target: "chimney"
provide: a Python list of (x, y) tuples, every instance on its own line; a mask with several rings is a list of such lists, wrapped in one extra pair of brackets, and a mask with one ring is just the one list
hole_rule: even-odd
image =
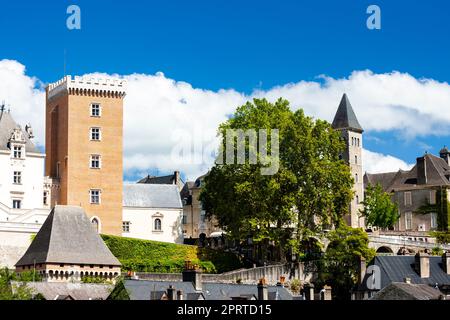
[(332, 300), (332, 290), (331, 286), (326, 285), (322, 288), (324, 289), (320, 292), (323, 292), (323, 300), (327, 300), (328, 301)]
[(415, 255), (415, 269), (421, 278), (429, 278), (430, 274), (430, 272), (429, 255), (425, 253), (421, 252), (420, 252)]
[(426, 158), (425, 156), (423, 157), (417, 158), (417, 183), (418, 185), (422, 185), (427, 184), (427, 171), (426, 162)]
[(261, 278), (257, 286), (258, 294), (258, 300), (268, 300), (268, 287), (267, 287), (265, 278)]
[(409, 284), (411, 284), (411, 278), (407, 277), (405, 278), (404, 279), (404, 283)]
[(176, 292), (175, 288), (171, 285), (169, 285), (169, 289), (168, 287), (167, 292), (168, 300), (176, 300)]
[(444, 148), (440, 150), (440, 156), (449, 166), (450, 164), (450, 152), (449, 150), (445, 145)]
[(179, 300), (179, 301), (183, 300), (183, 292), (182, 290), (178, 290), (177, 293), (177, 300)]
[(202, 273), (199, 269), (198, 266), (194, 265), (191, 264), (191, 261), (185, 261), (185, 268), (183, 272), (182, 273), (182, 281), (185, 282), (191, 282), (193, 285), (195, 290), (198, 291), (202, 291)]
[(309, 284), (305, 284), (304, 287), (305, 299), (308, 300), (314, 300), (314, 285), (311, 283), (307, 283)]
[(174, 183), (175, 185), (179, 185), (180, 179), (180, 172), (178, 171), (174, 171)]
[(450, 252), (445, 252), (442, 257), (442, 264), (444, 272), (448, 275), (450, 275)]
[(364, 280), (366, 273), (366, 261), (364, 257), (362, 256), (358, 258), (359, 262), (358, 269), (358, 280), (359, 284), (362, 284)]

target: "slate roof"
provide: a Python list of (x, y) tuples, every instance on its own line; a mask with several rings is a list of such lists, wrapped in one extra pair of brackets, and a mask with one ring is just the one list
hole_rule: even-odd
[(374, 295), (370, 300), (439, 300), (442, 293), (438, 290), (428, 285), (422, 284), (395, 283), (394, 283), (392, 283)]
[(81, 207), (69, 206), (56, 206), (51, 212), (33, 241), (24, 255), (16, 264), (16, 266), (23, 266), (46, 263), (65, 264), (75, 264), (121, 266), (120, 262), (114, 256), (94, 229), (89, 219)]
[[(10, 150), (8, 147), (8, 143), (12, 133), (15, 128), (20, 127), (11, 116), (10, 112), (3, 111), (2, 113), (0, 110), (0, 150)], [(24, 140), (25, 138), (25, 151), (32, 153), (41, 153), (31, 141), (29, 138), (27, 133), (22, 129)]]
[[(399, 170), (398, 172), (394, 172), (374, 174), (366, 173), (364, 179), (365, 187), (369, 183), (373, 185), (380, 183), (383, 187), (384, 191), (390, 192), (399, 189), (407, 189), (422, 188), (423, 186), (418, 185), (417, 163), (411, 170), (407, 171)], [(427, 185), (432, 186), (445, 186), (450, 185), (450, 167), (444, 159), (430, 154), (425, 154), (423, 158), (426, 164)]]
[(351, 129), (358, 132), (363, 132), (362, 128), (358, 121), (350, 102), (346, 94), (344, 94), (342, 98), (331, 126), (335, 129)]
[(173, 173), (172, 175), (162, 176), (152, 176), (148, 175), (148, 176), (138, 181), (137, 183), (144, 184), (174, 184), (175, 182), (175, 176)]
[[(35, 294), (39, 293), (43, 295), (46, 300), (52, 300), (65, 298), (70, 296), (75, 300), (106, 300), (115, 286), (108, 284), (96, 284), (74, 283), (37, 282), (30, 282), (25, 285), (32, 290)], [(18, 283), (13, 283), (12, 287), (15, 288), (20, 285)]]
[(179, 190), (177, 185), (165, 184), (125, 184), (123, 187), (123, 206), (126, 207), (153, 208), (167, 208), (182, 209), (182, 204)]
[[(182, 290), (186, 299), (189, 297), (194, 297), (193, 294), (198, 294), (191, 282), (173, 281), (159, 281), (137, 280), (125, 280), (124, 283), (131, 300), (149, 300), (151, 293), (155, 291), (158, 292), (165, 291), (171, 285), (177, 290)], [(202, 292), (205, 300), (231, 300), (231, 297), (254, 296), (258, 296), (257, 285), (232, 284), (214, 283), (202, 283)], [(285, 287), (269, 286), (268, 289), (269, 298), (273, 299), (277, 296), (279, 300), (292, 300), (292, 295)]]
[(381, 288), (383, 288), (394, 282), (404, 282), (404, 278), (408, 277), (411, 279), (411, 283), (416, 284), (426, 284), (434, 287), (437, 283), (440, 286), (450, 285), (450, 275), (447, 275), (442, 268), (442, 257), (432, 256), (429, 257), (430, 261), (430, 278), (421, 278), (414, 269), (415, 257), (413, 256), (377, 256), (375, 259), (374, 264), (380, 267), (381, 273)]

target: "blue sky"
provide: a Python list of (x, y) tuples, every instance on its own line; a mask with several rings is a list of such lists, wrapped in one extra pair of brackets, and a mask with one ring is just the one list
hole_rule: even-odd
[[(129, 0), (125, 1), (88, 0), (27, 2), (1, 0), (2, 17), (0, 21), (0, 59), (16, 60), (26, 67), (26, 74), (46, 83), (55, 81), (63, 76), (64, 50), (67, 52), (67, 74), (82, 74), (100, 72), (124, 75), (136, 73), (152, 75), (161, 70), (167, 78), (189, 83), (195, 88), (207, 90), (232, 89), (250, 96), (255, 89), (268, 90), (274, 87), (301, 81), (318, 81), (317, 76), (324, 74), (335, 79), (348, 78), (353, 71), (369, 69), (377, 75), (397, 71), (408, 74), (417, 79), (425, 78), (444, 83), (450, 81), (450, 2), (442, 0), (420, 1), (392, 0), (359, 1), (355, 0), (329, 1), (238, 1), (234, 0), (156, 1)], [(450, 145), (450, 136), (444, 132), (449, 126), (444, 122), (444, 130), (437, 135), (432, 132), (408, 137), (394, 130), (379, 130), (371, 126), (364, 146), (372, 151), (391, 155), (410, 163), (426, 150), (435, 153), (445, 144)], [(66, 28), (66, 7), (71, 4), (80, 5), (82, 26), (81, 30), (71, 31)], [(366, 25), (366, 9), (371, 3), (381, 7), (382, 30), (367, 30)], [(359, 116), (365, 109), (355, 107)]]

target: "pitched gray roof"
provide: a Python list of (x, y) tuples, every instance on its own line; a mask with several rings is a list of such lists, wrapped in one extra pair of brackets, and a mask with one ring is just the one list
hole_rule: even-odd
[(173, 173), (172, 175), (162, 176), (151, 176), (149, 175), (138, 181), (138, 183), (147, 184), (174, 184), (175, 182), (175, 176)]
[(377, 256), (375, 259), (374, 264), (380, 267), (381, 271), (381, 289), (393, 282), (403, 282), (406, 277), (410, 278), (412, 284), (425, 284), (433, 286), (437, 283), (439, 286), (444, 285), (450, 285), (450, 276), (445, 273), (441, 266), (442, 258), (435, 256), (429, 256), (430, 268), (430, 278), (421, 278), (414, 269), (415, 257), (413, 256)]
[[(194, 288), (193, 284), (191, 282), (173, 281), (158, 281), (136, 280), (125, 280), (124, 285), (127, 290), (131, 300), (149, 300), (152, 292), (158, 292), (165, 291), (171, 285), (177, 290), (182, 290), (185, 297), (195, 297), (191, 294), (197, 293)], [(230, 284), (216, 283), (202, 283), (202, 293), (206, 300), (231, 300), (231, 297), (252, 296), (258, 296), (257, 285)], [(272, 286), (268, 287), (269, 298), (275, 299), (276, 295), (279, 300), (292, 300), (292, 295), (285, 287)]]
[(384, 288), (373, 296), (370, 300), (438, 300), (442, 294), (440, 291), (428, 285), (420, 284), (396, 283), (392, 283)]
[(56, 206), (51, 212), (33, 241), (24, 255), (16, 264), (16, 266), (24, 266), (45, 263), (68, 264), (105, 265), (120, 266), (120, 262), (114, 256), (94, 229), (89, 219), (81, 207), (69, 206)]
[[(15, 122), (10, 113), (5, 111), (3, 112), (0, 111), (0, 150), (9, 150), (8, 143), (12, 133), (15, 128), (20, 126)], [(26, 152), (37, 153), (41, 153), (30, 140), (27, 133), (23, 130), (22, 130), (25, 141), (25, 148)]]
[(178, 187), (177, 185), (153, 184), (125, 184), (123, 187), (123, 206), (128, 207), (153, 208), (169, 208), (182, 209), (182, 204)]
[[(422, 188), (422, 186), (418, 185), (418, 169), (417, 164), (410, 170), (406, 171), (400, 170), (396, 172), (373, 174), (366, 173), (364, 180), (365, 186), (369, 183), (373, 185), (380, 183), (385, 191), (389, 192), (393, 190), (405, 188), (411, 189), (418, 188)], [(427, 154), (423, 156), (426, 166), (425, 164), (427, 180), (427, 185), (432, 186), (439, 186), (450, 185), (450, 181), (448, 177), (450, 177), (450, 167), (445, 160), (442, 159), (431, 154)]]
[[(63, 296), (69, 296), (77, 300), (106, 300), (115, 286), (108, 284), (96, 284), (74, 283), (63, 283), (41, 282), (36, 282), (34, 283), (30, 282), (25, 285), (32, 290), (35, 294), (39, 293), (43, 295), (46, 300), (54, 300)], [(13, 283), (13, 288), (16, 288), (21, 284), (17, 283)]]
[(363, 132), (362, 128), (358, 121), (353, 109), (348, 98), (345, 93), (342, 98), (332, 124), (333, 129), (351, 129), (358, 132)]

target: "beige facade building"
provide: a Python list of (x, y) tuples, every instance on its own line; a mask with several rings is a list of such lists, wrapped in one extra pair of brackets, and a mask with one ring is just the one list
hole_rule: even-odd
[(81, 206), (86, 212), (96, 226), (98, 231), (106, 234), (121, 235), (122, 227), (123, 141), (123, 100), (125, 96), (125, 82), (116, 80), (89, 79), (67, 76), (61, 80), (48, 86), (46, 92), (46, 157), (45, 172), (58, 186), (58, 195), (52, 196), (52, 206), (56, 204)]

